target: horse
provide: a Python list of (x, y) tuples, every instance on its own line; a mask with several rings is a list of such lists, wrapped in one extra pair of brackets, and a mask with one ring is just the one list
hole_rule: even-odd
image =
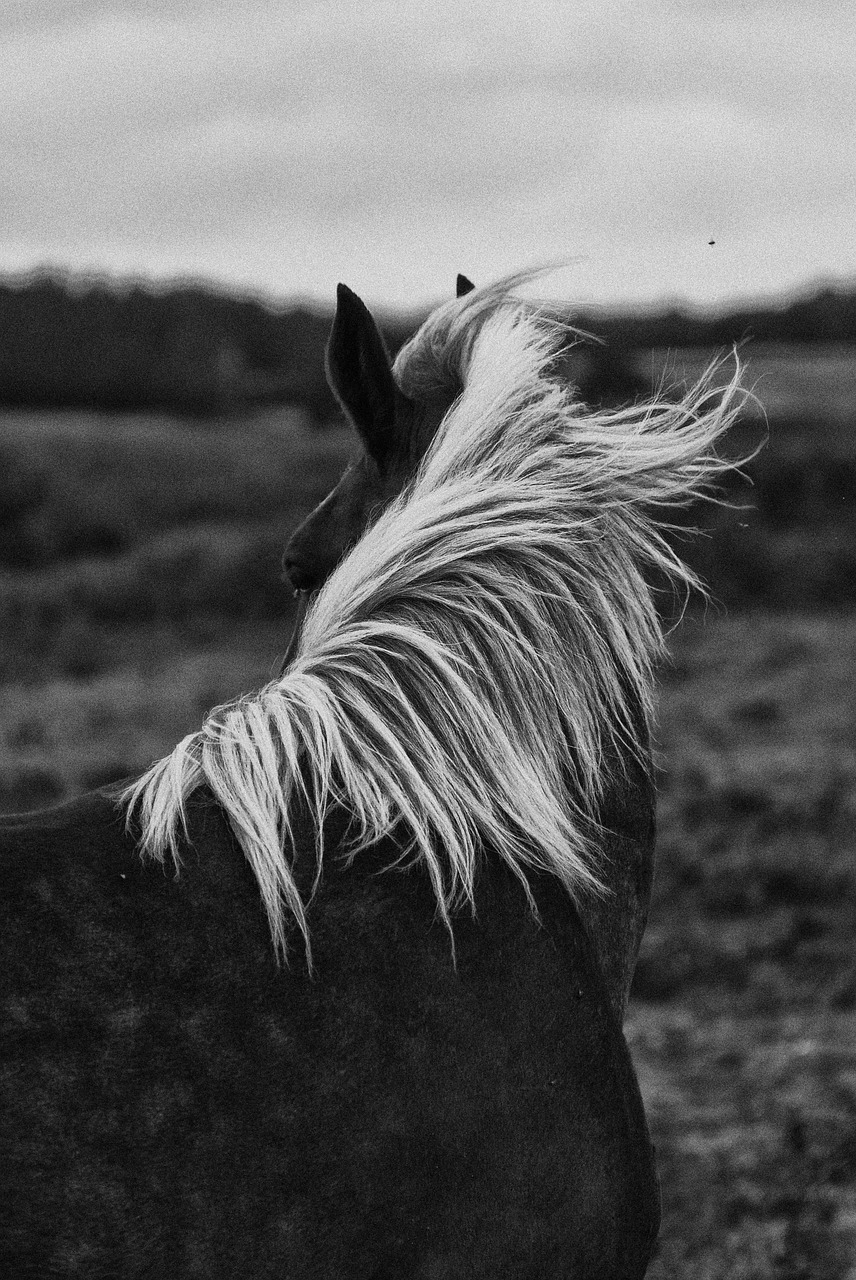
[[(713, 447), (734, 416), (734, 385), (713, 406), (704, 387), (682, 402), (587, 417), (554, 372), (554, 349), (566, 333), (558, 317), (515, 298), (507, 284), (469, 293), (433, 313), (385, 383), (393, 402), (377, 400), (382, 347), (357, 298), (340, 288), (328, 366), (368, 449), (323, 516), (348, 531), (309, 602), (285, 670), (261, 691), (218, 709), (141, 777), (38, 814), (2, 818), (0, 1273), (11, 1278), (295, 1277), (301, 1280), (527, 1280), (545, 1276), (632, 1280), (644, 1275), (659, 1229), (659, 1189), (641, 1097), (591, 924), (593, 906), (611, 897), (609, 858), (649, 830), (646, 773), (651, 673), (662, 635), (645, 568), (692, 579), (660, 534), (650, 504), (682, 502), (722, 468)], [(396, 471), (383, 441), (410, 450), (407, 470)], [(433, 394), (435, 370), (448, 375), (444, 397)]]
[[(332, 491), (294, 531), (283, 553), (283, 570), (302, 601), (291, 643), (296, 643), (306, 601), (322, 584), (376, 516), (410, 484), (441, 423), (462, 392), (462, 348), (493, 308), (538, 272), (520, 272), (479, 291), (466, 275), (457, 274), (455, 305), (441, 309), (399, 354), (394, 367), (381, 331), (364, 302), (344, 284), (338, 286), (336, 311), (326, 354), (328, 383), (355, 431), (360, 452)], [(601, 800), (601, 864), (608, 893), (592, 898), (587, 907), (586, 922), (613, 1008), (623, 1022), (650, 903), (656, 832), (656, 804), (648, 736), (650, 705), (637, 698), (633, 707), (634, 736), (641, 750), (607, 762), (604, 771), (611, 781)], [(648, 404), (634, 414), (600, 415), (599, 420), (630, 426), (652, 410)], [(566, 325), (566, 341), (579, 333)]]

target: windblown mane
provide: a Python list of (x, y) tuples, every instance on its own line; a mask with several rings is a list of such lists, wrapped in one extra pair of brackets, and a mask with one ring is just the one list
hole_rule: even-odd
[(283, 675), (255, 694), (213, 711), (203, 725), (121, 794), (121, 800), (141, 823), (143, 852), (176, 860), (188, 796), (206, 783), (225, 812), (259, 882), (276, 948), (285, 951), (287, 917), (294, 917), (309, 948), (309, 924), (289, 863), (295, 803), (307, 802), (316, 824), (318, 875), (322, 869), (324, 816), (332, 805), (343, 805), (354, 817), (350, 855), (392, 834), (407, 858), (425, 865), (443, 918), (473, 897), (478, 851), (483, 847), (505, 860), (527, 889), (527, 868), (549, 870), (576, 896), (600, 889), (597, 815), (607, 756), (644, 758), (636, 712), (652, 717), (652, 668), (664, 641), (648, 578), (653, 570), (686, 589), (697, 583), (665, 541), (655, 511), (685, 503), (726, 466), (714, 446), (741, 408), (738, 374), (714, 397), (708, 376), (680, 403), (659, 400), (618, 411), (587, 413), (554, 371), (554, 351), (566, 332), (556, 315), (511, 296), (516, 277), (438, 308), (398, 356), (394, 374), (408, 395), (459, 391), (413, 481), (370, 528), (322, 588), (307, 614), (294, 661)]

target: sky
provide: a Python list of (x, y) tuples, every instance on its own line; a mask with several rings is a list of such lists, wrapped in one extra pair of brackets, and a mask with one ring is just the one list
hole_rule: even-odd
[(480, 282), (541, 262), (562, 262), (547, 291), (580, 305), (712, 304), (779, 297), (825, 281), (856, 282), (856, 7), (851, 0), (435, 0), (430, 5), (408, 0), (167, 0), (2, 0), (0, 7), (0, 273), (45, 266), (161, 277), (197, 277), (277, 297), (330, 302), (341, 279), (379, 308), (418, 308), (449, 295), (459, 270)]

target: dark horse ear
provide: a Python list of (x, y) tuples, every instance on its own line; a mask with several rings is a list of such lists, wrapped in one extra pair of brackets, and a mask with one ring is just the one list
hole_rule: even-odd
[(341, 282), (337, 287), (337, 308), (326, 351), (326, 370), (328, 383), (347, 414), (362, 436), (368, 452), (380, 461), (391, 444), (397, 400), (401, 395), (393, 379), (390, 357), (382, 336), (369, 310), (358, 296)]
[(456, 284), (456, 297), (460, 298), (464, 296), (475, 289), (475, 285), (464, 275), (458, 272)]

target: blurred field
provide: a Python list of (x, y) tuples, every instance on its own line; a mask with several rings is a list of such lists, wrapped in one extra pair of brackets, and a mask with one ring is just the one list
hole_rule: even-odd
[[(665, 1220), (653, 1280), (853, 1280), (856, 1275), (856, 602), (856, 357), (837, 349), (812, 360), (793, 352), (770, 353), (749, 368), (769, 415), (769, 447), (749, 469), (754, 485), (730, 491), (753, 509), (700, 508), (690, 515), (708, 536), (688, 546), (720, 603), (690, 612), (672, 636), (672, 662), (663, 672), (659, 731), (660, 805), (659, 861), (652, 914), (638, 969), (628, 1030), (657, 1142)], [(273, 412), (188, 425), (163, 417), (49, 413), (0, 415), (0, 809), (33, 808), (138, 771), (198, 723), (209, 707), (270, 678), (287, 644), (295, 602), (280, 579), (279, 559), (289, 529), (329, 488), (350, 451), (345, 431), (312, 432), (297, 413)], [(758, 417), (739, 426), (733, 451), (743, 451), (764, 429)], [(708, 353), (695, 353), (673, 370), (680, 378), (699, 373)]]
[(664, 1205), (661, 1257), (651, 1272), (653, 1280), (852, 1276), (856, 1255), (856, 822), (856, 615), (749, 615), (687, 620), (673, 641), (674, 662), (662, 675), (658, 865), (650, 923), (643, 944), (628, 1029), (658, 1150)]
[[(852, 425), (856, 412), (856, 357), (852, 348), (846, 345), (770, 344), (748, 343), (738, 348), (738, 356), (744, 368), (744, 380), (773, 421), (781, 418), (821, 424), (833, 435), (840, 426)], [(655, 386), (664, 378), (667, 385), (674, 381), (691, 383), (700, 377), (714, 355), (721, 354), (703, 348), (674, 351), (655, 350), (639, 360), (640, 369), (649, 374)]]

